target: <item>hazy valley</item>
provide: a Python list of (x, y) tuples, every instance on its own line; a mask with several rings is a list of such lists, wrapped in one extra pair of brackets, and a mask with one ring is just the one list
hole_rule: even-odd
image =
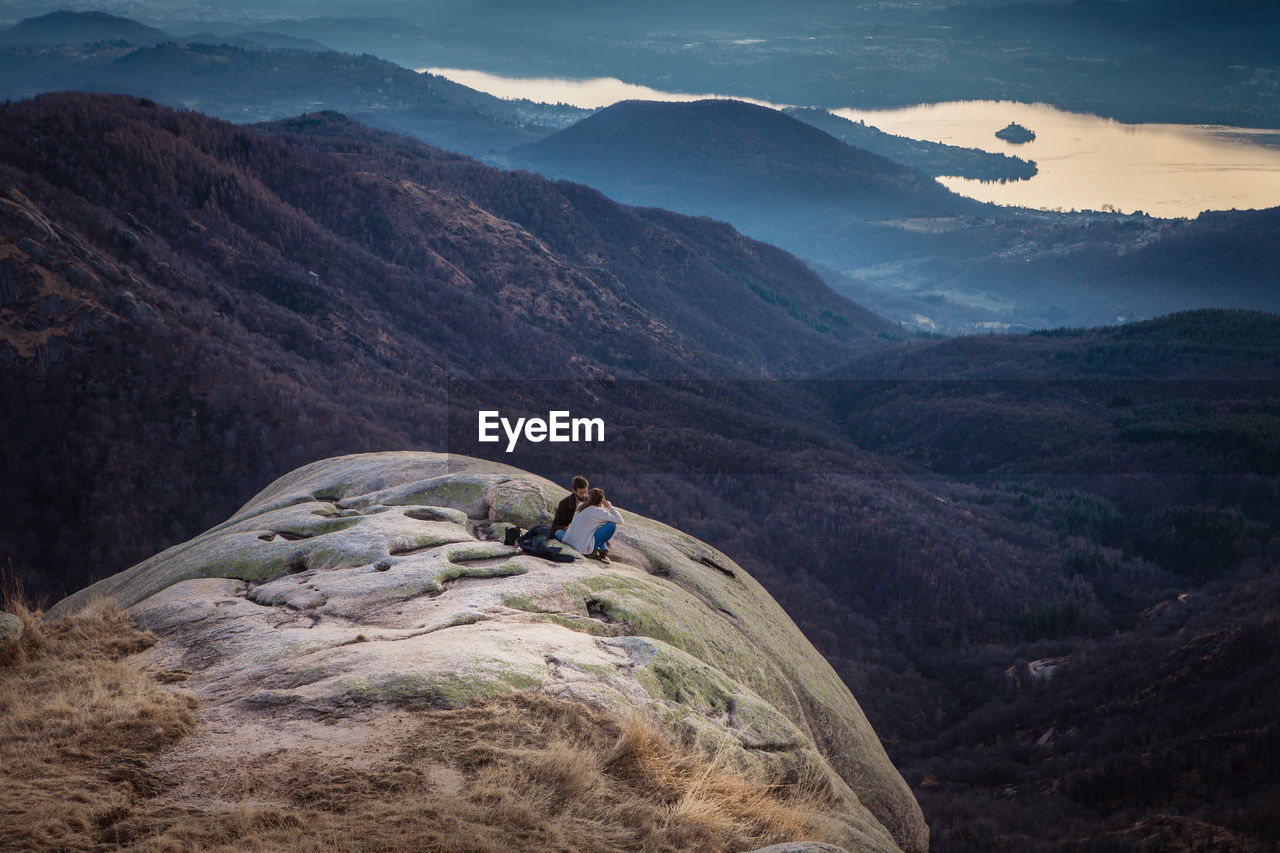
[[(60, 89), (123, 91), (241, 122), (277, 119), (327, 109), (501, 166), (527, 168), (589, 184), (626, 204), (654, 205), (724, 220), (753, 237), (777, 244), (816, 266), (835, 290), (912, 329), (948, 334), (1111, 323), (1211, 305), (1276, 310), (1270, 272), (1277, 250), (1267, 214), (1216, 213), (1190, 222), (1103, 213), (1068, 214), (1022, 211), (977, 203), (942, 190), (926, 176), (940, 173), (1022, 179), (1035, 167), (977, 151), (916, 144), (815, 111), (789, 111), (824, 133), (772, 111), (743, 105), (620, 104), (593, 115), (576, 107), (503, 100), (375, 58), (324, 51), (305, 41), (282, 50), (269, 32), (225, 39), (206, 30), (181, 43), (126, 19), (57, 14), (15, 27), (0, 50), (0, 85), (15, 96)], [(99, 37), (95, 43), (52, 44), (49, 33), (75, 24), (70, 38)], [(875, 161), (862, 144), (900, 162)], [(634, 148), (630, 155), (615, 144), (621, 139)]]

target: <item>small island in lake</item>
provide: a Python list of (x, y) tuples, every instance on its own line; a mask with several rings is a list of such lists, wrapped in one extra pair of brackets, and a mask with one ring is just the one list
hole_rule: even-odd
[(1032, 141), (1036, 138), (1036, 134), (1027, 128), (1015, 122), (1011, 122), (1008, 126), (996, 132), (995, 136), (1013, 144), (1022, 144)]

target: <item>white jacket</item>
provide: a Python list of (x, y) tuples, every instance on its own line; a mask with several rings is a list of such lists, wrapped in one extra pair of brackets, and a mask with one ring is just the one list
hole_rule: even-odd
[(594, 550), (594, 533), (599, 527), (608, 522), (619, 524), (624, 522), (619, 512), (613, 508), (607, 509), (601, 506), (589, 506), (575, 513), (572, 521), (564, 534), (563, 541), (581, 553), (588, 554)]

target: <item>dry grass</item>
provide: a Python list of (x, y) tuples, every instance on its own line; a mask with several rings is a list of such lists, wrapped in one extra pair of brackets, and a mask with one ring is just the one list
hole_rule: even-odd
[(139, 632), (131, 619), (114, 606), (96, 606), (71, 619), (44, 623), (10, 594), (5, 606), (27, 625), (21, 643), (9, 652), (0, 670), (0, 820), (0, 849), (93, 849), (112, 840), (112, 826), (128, 816), (139, 797), (145, 797), (153, 784), (145, 768), (151, 756), (180, 738), (194, 726), (193, 701), (162, 689), (151, 676), (125, 664), (122, 658), (153, 645), (155, 637)]
[[(392, 760), (372, 773), (295, 758), (290, 761), (264, 760), (239, 806), (229, 811), (199, 811), (166, 804), (158, 782), (146, 769), (155, 754), (175, 743), (193, 728), (192, 701), (161, 687), (153, 675), (128, 666), (122, 658), (155, 642), (118, 609), (99, 606), (67, 620), (46, 623), (10, 602), (29, 627), (22, 648), (0, 670), (0, 849), (67, 850), (459, 851), (617, 851), (746, 850), (782, 841), (805, 839), (839, 841), (842, 826), (821, 815), (828, 804), (819, 785), (795, 781), (771, 786), (743, 777), (691, 747), (675, 744), (650, 723), (622, 720), (578, 704), (535, 695), (512, 696), (469, 709), (423, 713), (420, 727)], [(254, 802), (251, 790), (273, 803)]]
[(842, 827), (820, 814), (827, 804), (814, 787), (796, 782), (772, 786), (748, 780), (690, 748), (676, 745), (650, 724), (617, 719), (579, 704), (525, 693), (463, 710), (423, 713), (423, 723), (395, 761), (376, 774), (329, 766), (281, 767), (276, 785), (256, 778), (255, 789), (289, 801), (268, 806), (245, 801), (229, 814), (189, 814), (137, 845), (144, 850), (450, 851), (454, 853), (497, 853), (501, 851), (714, 851), (747, 850), (783, 841), (803, 839), (839, 841)]
[(785, 840), (822, 837), (831, 833), (819, 815), (826, 804), (813, 786), (798, 784), (770, 786), (744, 778), (692, 748), (674, 744), (654, 726), (636, 719), (621, 721), (581, 705), (530, 695), (509, 698), (482, 708), (437, 714), (438, 722), (424, 730), (419, 756), (446, 760), (452, 752), (473, 778), (460, 797), (459, 810), (471, 824), (493, 828), (466, 849), (663, 850), (741, 850)]

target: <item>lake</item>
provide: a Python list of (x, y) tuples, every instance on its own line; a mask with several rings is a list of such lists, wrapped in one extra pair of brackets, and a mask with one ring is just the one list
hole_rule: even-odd
[[(999, 184), (945, 176), (939, 181), (959, 194), (995, 203), (1049, 209), (1140, 211), (1163, 217), (1194, 216), (1204, 210), (1263, 208), (1280, 204), (1280, 133), (1227, 127), (1165, 124), (1127, 124), (1089, 114), (1062, 111), (1050, 105), (1000, 101), (936, 103), (895, 110), (864, 111), (845, 109), (832, 111), (843, 117), (863, 121), (889, 133), (1017, 156), (1036, 161), (1040, 171), (1032, 180)], [(994, 137), (994, 133), (1014, 121), (1037, 134), (1032, 142), (1017, 145)]]
[[(835, 114), (902, 136), (1009, 154), (1036, 161), (1040, 172), (1031, 180), (1002, 183), (943, 177), (938, 180), (957, 193), (987, 202), (1043, 209), (1138, 211), (1161, 217), (1193, 217), (1205, 210), (1264, 208), (1280, 205), (1280, 131), (1214, 126), (1163, 124), (1128, 124), (1090, 114), (1069, 112), (1048, 105), (1003, 101), (968, 101), (931, 104), (888, 110), (834, 109)], [(551, 78), (509, 78), (473, 70), (430, 68), (422, 69), (495, 96), (597, 108), (627, 99), (688, 101), (725, 95), (667, 92), (610, 78), (575, 80)], [(1035, 132), (1035, 140), (1022, 144), (1007, 143), (993, 135), (1013, 121)], [(787, 106), (742, 98), (753, 103), (779, 108)]]

